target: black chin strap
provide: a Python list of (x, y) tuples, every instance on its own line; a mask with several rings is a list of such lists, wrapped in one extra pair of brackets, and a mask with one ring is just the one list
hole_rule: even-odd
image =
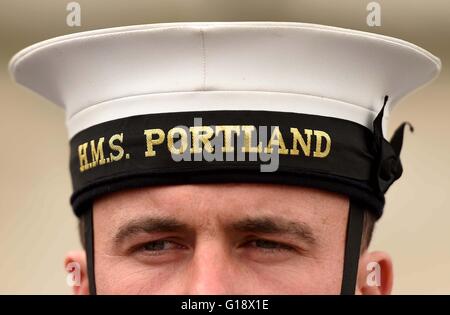
[(349, 212), (348, 217), (346, 237), (344, 257), (341, 291), (341, 295), (353, 295), (355, 292), (357, 277), (361, 243), (363, 227), (364, 213), (364, 209), (362, 205), (354, 200), (350, 200)]
[(93, 214), (92, 207), (86, 211), (84, 216), (85, 224), (85, 239), (87, 267), (89, 287), (89, 291), (91, 295), (96, 295), (96, 291), (94, 267), (94, 243), (93, 220)]

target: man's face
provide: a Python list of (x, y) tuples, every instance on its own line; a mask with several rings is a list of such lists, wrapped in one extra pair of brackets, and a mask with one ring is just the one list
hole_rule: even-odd
[(339, 294), (342, 278), (344, 245), (349, 202), (347, 197), (319, 190), (293, 186), (261, 184), (202, 184), (192, 185), (163, 186), (129, 190), (111, 194), (96, 201), (94, 205), (95, 272), (97, 293), (138, 294), (298, 294), (321, 293)]

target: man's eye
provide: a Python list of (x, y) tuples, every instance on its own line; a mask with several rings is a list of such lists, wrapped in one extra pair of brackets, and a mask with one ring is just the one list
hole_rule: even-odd
[(138, 244), (130, 248), (129, 253), (135, 255), (136, 258), (141, 259), (142, 262), (147, 263), (160, 263), (169, 261), (174, 259), (180, 255), (187, 252), (189, 248), (188, 246), (184, 245), (182, 240), (179, 241), (170, 239), (161, 239)]
[(290, 250), (294, 249), (290, 246), (278, 242), (261, 239), (257, 239), (257, 240), (250, 241), (247, 246), (258, 248), (264, 250)]
[(174, 249), (182, 248), (182, 246), (171, 241), (165, 240), (157, 240), (155, 241), (149, 242), (143, 245), (142, 249), (145, 251), (152, 252)]

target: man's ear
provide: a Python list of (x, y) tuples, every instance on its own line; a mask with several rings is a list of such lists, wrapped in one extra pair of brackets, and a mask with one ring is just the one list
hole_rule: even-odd
[(67, 253), (64, 262), (65, 267), (67, 274), (66, 280), (68, 285), (72, 286), (73, 293), (76, 295), (89, 295), (89, 286), (87, 274), (86, 255), (84, 250), (78, 250), (76, 251), (71, 251)]
[(369, 252), (366, 250), (361, 256), (359, 262), (356, 294), (369, 295), (386, 295), (391, 294), (393, 283), (393, 265), (390, 256), (386, 253), (377, 251), (375, 252)]

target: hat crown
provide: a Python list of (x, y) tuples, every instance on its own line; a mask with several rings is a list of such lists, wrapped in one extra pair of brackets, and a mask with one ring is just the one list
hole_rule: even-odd
[(288, 22), (183, 22), (123, 27), (72, 34), (41, 42), (19, 52), (10, 63), (10, 70), (16, 81), (65, 108), (70, 137), (80, 131), (105, 120), (147, 113), (213, 109), (267, 109), (330, 116), (354, 121), (372, 129), (371, 123), (383, 104), (383, 95), (390, 95), (386, 116), (394, 104), (405, 95), (434, 78), (440, 70), (440, 60), (423, 49), (401, 40), (380, 35), (326, 26)]

